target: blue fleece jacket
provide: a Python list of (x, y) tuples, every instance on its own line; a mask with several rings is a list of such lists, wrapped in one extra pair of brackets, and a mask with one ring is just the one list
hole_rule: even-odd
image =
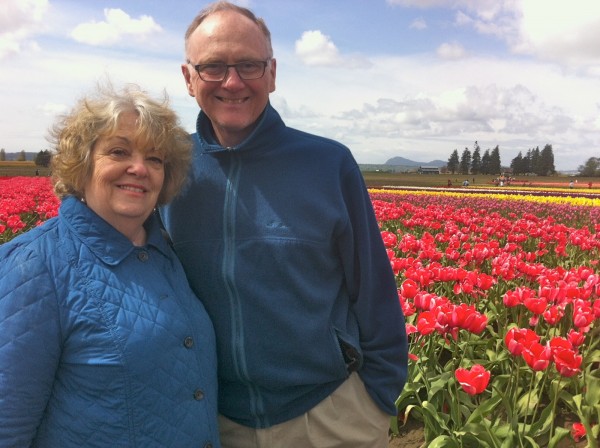
[(192, 181), (181, 196), (161, 210), (163, 221), (194, 290), (202, 300), (215, 326), (219, 364), (219, 411), (240, 424), (260, 428), (267, 427), (301, 415), (326, 397), (348, 377), (348, 359), (343, 356), (341, 345), (354, 348), (359, 358), (355, 365), (372, 398), (386, 413), (395, 414), (394, 402), (404, 385), (407, 371), (407, 346), (404, 321), (398, 299), (396, 285), (362, 176), (349, 150), (337, 142), (286, 127), (277, 112), (269, 104), (253, 133), (237, 147), (226, 149), (215, 143), (208, 118), (200, 111), (197, 123)]
[(156, 216), (147, 221), (148, 244), (136, 248), (129, 240), (74, 197), (67, 197), (62, 202), (58, 217), (0, 246), (0, 447), (47, 447), (52, 448), (109, 447), (218, 447), (216, 354), (213, 328), (204, 308), (188, 285), (181, 265), (163, 237)]

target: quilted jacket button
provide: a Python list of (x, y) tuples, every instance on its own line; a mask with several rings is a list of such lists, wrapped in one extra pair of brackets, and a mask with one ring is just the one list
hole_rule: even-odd
[(184, 340), (184, 346), (187, 348), (191, 348), (194, 344), (193, 338), (188, 336)]
[(138, 259), (143, 262), (146, 262), (149, 258), (149, 256), (147, 252), (145, 251), (140, 251), (138, 254)]
[(202, 390), (200, 389), (198, 389), (194, 391), (194, 399), (197, 400), (201, 400), (204, 398), (204, 394)]

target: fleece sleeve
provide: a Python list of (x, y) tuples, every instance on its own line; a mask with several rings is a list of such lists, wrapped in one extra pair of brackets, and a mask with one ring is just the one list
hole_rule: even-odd
[(0, 446), (30, 446), (42, 419), (51, 391), (60, 355), (60, 337), (58, 312), (55, 292), (51, 278), (44, 264), (35, 253), (24, 250), (7, 255), (5, 251), (0, 254)]
[(395, 403), (406, 381), (408, 349), (404, 318), (399, 301), (396, 283), (385, 249), (369, 195), (358, 167), (345, 174), (342, 181), (344, 200), (348, 215), (348, 223), (337, 244), (343, 260), (346, 281), (352, 302), (352, 310), (358, 321), (360, 334), (360, 342), (363, 355), (363, 364), (359, 373), (370, 395), (383, 411), (393, 415), (397, 412)]

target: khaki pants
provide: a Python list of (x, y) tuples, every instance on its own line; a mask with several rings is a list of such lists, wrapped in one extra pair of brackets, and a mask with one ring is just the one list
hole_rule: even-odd
[(296, 418), (265, 429), (256, 429), (240, 425), (223, 416), (219, 416), (220, 433), (222, 448), (387, 448), (390, 417), (377, 406), (368, 394), (361, 379), (357, 373), (352, 373), (350, 377), (328, 397), (306, 413)]

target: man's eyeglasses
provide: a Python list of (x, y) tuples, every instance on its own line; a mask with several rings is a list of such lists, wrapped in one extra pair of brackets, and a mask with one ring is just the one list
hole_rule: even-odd
[(245, 61), (233, 64), (217, 63), (198, 64), (193, 66), (199, 76), (203, 81), (214, 82), (221, 82), (226, 78), (229, 68), (234, 67), (238, 75), (243, 80), (254, 80), (263, 77), (266, 67), (269, 63), (270, 59), (263, 61)]

